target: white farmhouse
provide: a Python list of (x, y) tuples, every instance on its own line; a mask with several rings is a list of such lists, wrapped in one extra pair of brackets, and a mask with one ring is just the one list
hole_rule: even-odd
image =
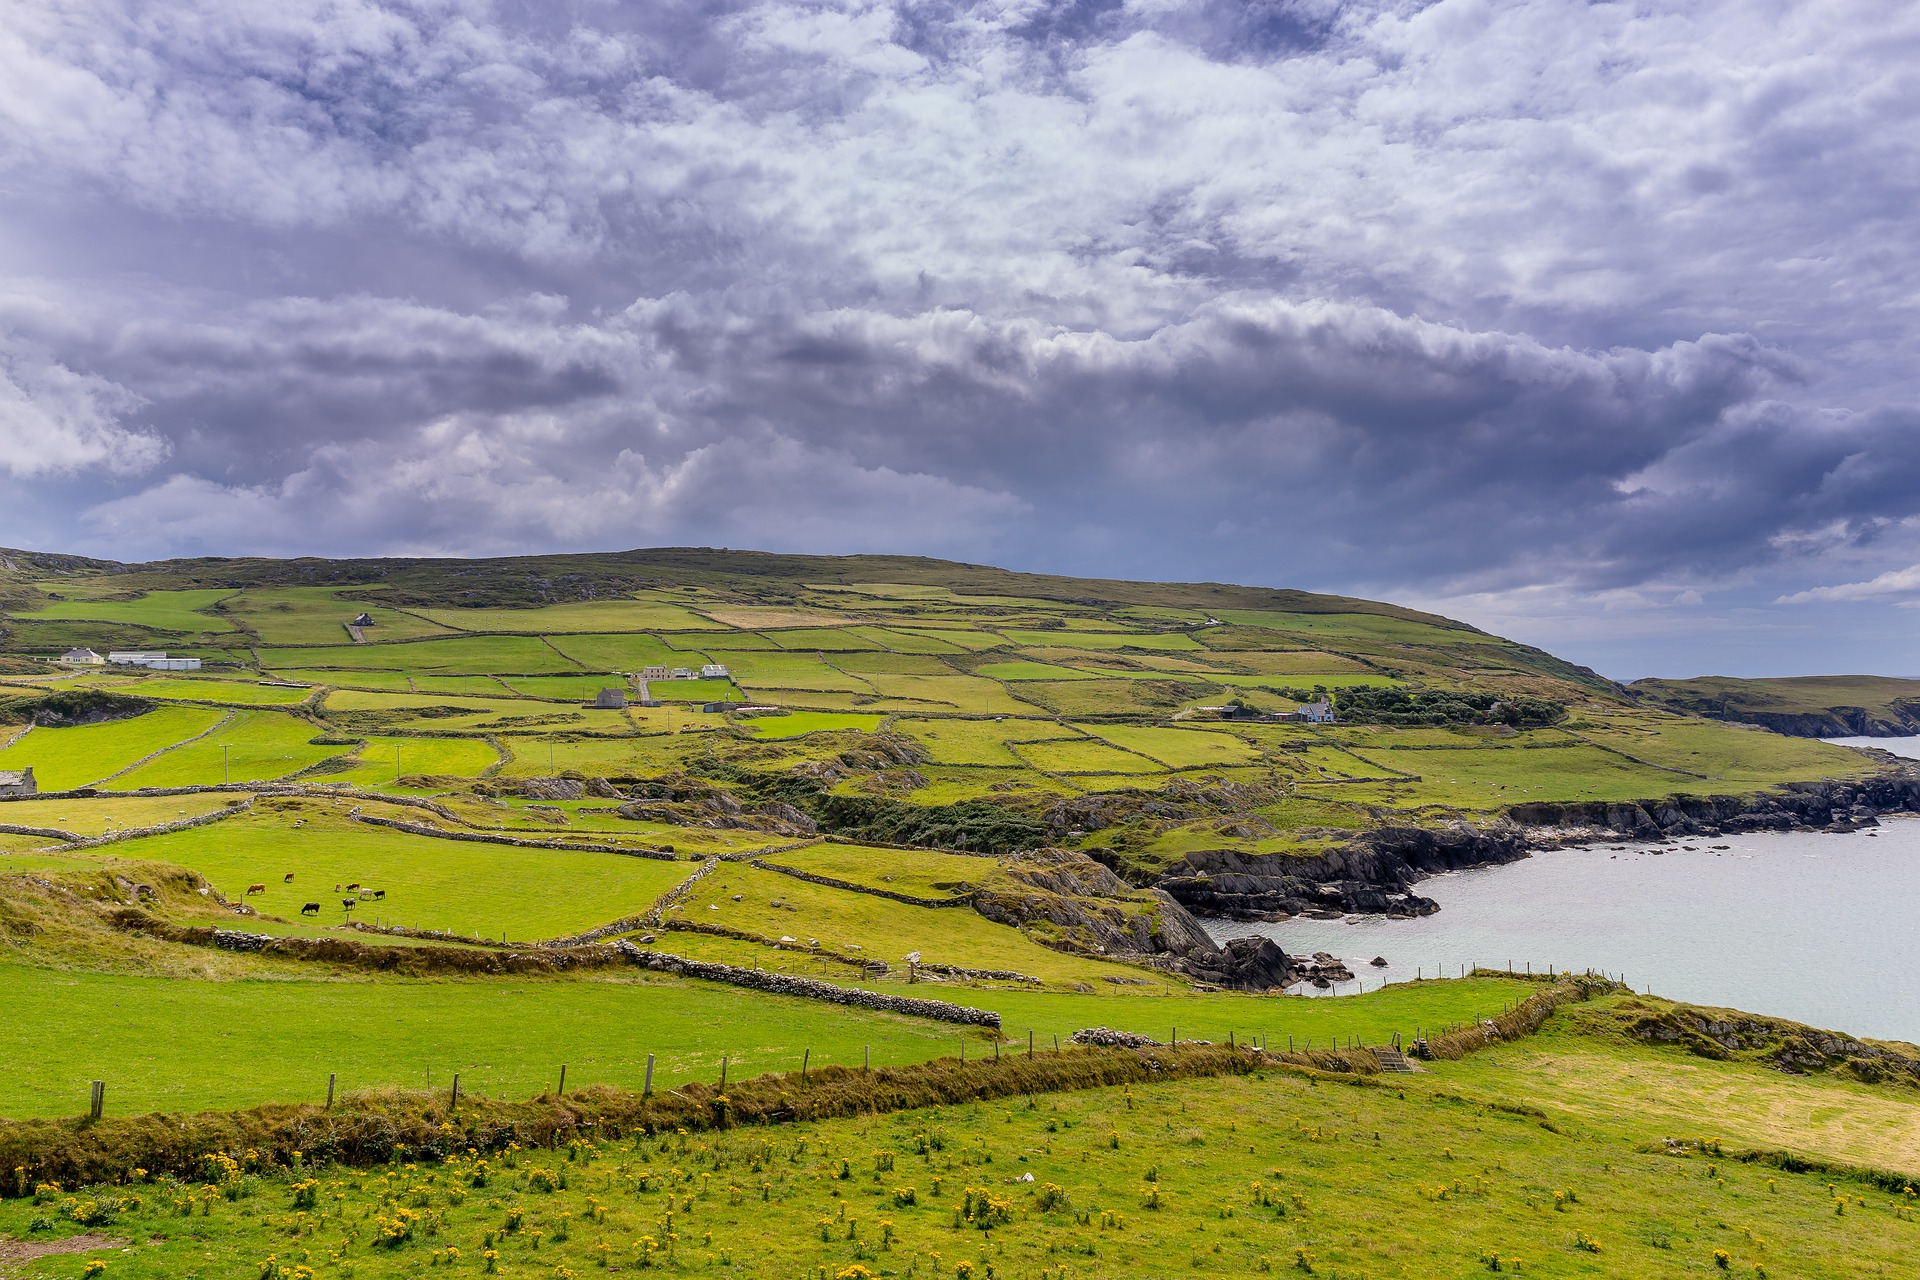
[(104, 665), (107, 660), (93, 650), (84, 647), (69, 650), (58, 659), (61, 663), (80, 665)]
[(1300, 705), (1299, 713), (1305, 721), (1315, 723), (1332, 723), (1336, 720), (1332, 703), (1324, 696), (1311, 703)]
[(730, 675), (729, 669), (725, 665), (716, 663), (708, 663), (701, 668), (701, 677), (705, 679), (727, 679)]

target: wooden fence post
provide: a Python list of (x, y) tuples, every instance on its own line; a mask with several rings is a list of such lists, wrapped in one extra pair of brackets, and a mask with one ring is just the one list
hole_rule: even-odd
[(1029, 1035), (1029, 1045), (1028, 1056), (1031, 1058), (1034, 1054), (1034, 1032), (1030, 1028)]
[(1053, 1038), (1056, 1056), (1060, 1055), (1060, 1050), (1059, 1037), (1057, 1033), (1054, 1033)]
[(728, 1069), (729, 1059), (727, 1055), (723, 1055), (721, 1066), (720, 1077), (718, 1087), (718, 1092), (724, 1094)]
[(336, 1084), (337, 1082), (337, 1073), (330, 1073), (329, 1078), (327, 1101), (327, 1109), (331, 1109), (334, 1104)]
[(649, 1053), (647, 1061), (643, 1091), (643, 1101), (650, 1096), (655, 1060), (655, 1054)]
[(558, 1096), (564, 1097), (567, 1068), (566, 1064), (562, 1064), (560, 1068), (558, 1086), (556, 1092)]
[(459, 1075), (456, 1071), (453, 1075), (450, 1097), (450, 1110), (457, 1107), (459, 1099)]
[(90, 1098), (90, 1119), (97, 1122), (102, 1118), (104, 1103), (104, 1081), (91, 1081)]
[(864, 1058), (865, 1058), (863, 1071), (867, 1073), (871, 1073), (871, 1050), (870, 1045), (863, 1046)]
[(808, 1073), (808, 1064), (810, 1057), (810, 1047), (803, 1050), (803, 1055), (802, 1076), (803, 1084), (807, 1083)]

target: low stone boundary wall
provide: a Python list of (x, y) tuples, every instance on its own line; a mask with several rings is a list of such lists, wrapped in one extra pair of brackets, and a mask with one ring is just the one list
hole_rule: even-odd
[(185, 819), (141, 828), (130, 828), (95, 837), (78, 838), (66, 847), (71, 850), (87, 849), (144, 837), (197, 828), (247, 813), (253, 808), (254, 800), (250, 797), (246, 801)]
[(650, 969), (714, 981), (726, 982), (776, 994), (790, 995), (846, 1005), (998, 1030), (1002, 1022), (997, 1012), (969, 1008), (947, 1002), (881, 994), (838, 986), (821, 980), (689, 959), (644, 949), (623, 940), (611, 945), (631, 962)]
[(0, 834), (20, 835), (51, 839), (64, 843), (76, 842), (84, 838), (77, 834), (58, 829), (37, 827), (15, 824), (0, 823)]
[(708, 859), (684, 880), (662, 894), (641, 916), (645, 923), (658, 924), (664, 917), (665, 913), (683, 902), (691, 893), (695, 885), (719, 868), (721, 861), (718, 857)]
[(936, 899), (924, 898), (846, 881), (764, 861), (759, 856), (745, 860), (751, 865), (825, 887), (868, 894), (919, 907), (940, 908), (972, 906), (976, 894), (972, 892), (952, 897)]
[(555, 851), (585, 851), (670, 861), (677, 860), (676, 855), (661, 850), (627, 848), (609, 845), (531, 840), (476, 831), (453, 831), (397, 819), (382, 818), (363, 814), (353, 814), (353, 821), (399, 830), (407, 833), (460, 841), (498, 844), (513, 847)]

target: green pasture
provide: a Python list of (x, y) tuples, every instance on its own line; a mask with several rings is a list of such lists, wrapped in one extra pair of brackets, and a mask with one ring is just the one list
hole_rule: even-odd
[(206, 610), (235, 593), (228, 589), (153, 590), (131, 600), (67, 600), (55, 601), (37, 610), (19, 612), (12, 615), (29, 621), (91, 621), (119, 623), (181, 633), (210, 633), (233, 630), (233, 622)]
[(797, 1069), (803, 1049), (816, 1065), (857, 1063), (868, 1045), (880, 1062), (915, 1062), (955, 1051), (949, 1025), (626, 971), (613, 978), (555, 981), (335, 979), (321, 970), (310, 980), (195, 981), (0, 967), (0, 982), (10, 997), (0, 1003), (0, 1114), (14, 1117), (73, 1114), (84, 1109), (91, 1079), (106, 1079), (110, 1114), (244, 1107), (271, 1101), (324, 1101), (329, 1073), (338, 1074), (342, 1091), (447, 1085), (458, 1070), (465, 1092), (526, 1097), (552, 1085), (564, 1061), (570, 1088), (598, 1083), (640, 1088), (648, 1053), (656, 1054), (656, 1089), (716, 1074), (723, 1054), (737, 1073)]
[(137, 768), (113, 779), (111, 786), (117, 790), (276, 780), (346, 751), (347, 747), (310, 745), (310, 740), (320, 732), (313, 723), (273, 711), (240, 711), (213, 733), (172, 749)]
[(436, 777), (476, 777), (500, 762), (500, 754), (484, 740), (466, 739), (396, 737), (368, 739), (366, 745), (353, 753), (354, 767), (340, 772), (330, 772), (317, 781), (342, 782), (365, 788), (393, 787), (402, 775), (424, 775)]
[(1031, 715), (1035, 708), (1013, 696), (998, 682), (977, 677), (956, 675), (934, 676), (873, 674), (866, 677), (878, 692), (897, 701), (935, 704), (924, 709), (943, 710), (950, 708), (957, 713), (971, 715)]
[(547, 643), (589, 670), (637, 673), (646, 665), (689, 666), (687, 653), (673, 649), (653, 635), (638, 633), (590, 634), (554, 635)]
[(1175, 708), (1196, 700), (1203, 688), (1175, 676), (1157, 683), (1142, 679), (1103, 677), (1095, 680), (1049, 681), (1021, 681), (1015, 688), (1020, 699), (1044, 710), (1063, 716), (1112, 715), (1163, 716)]
[(1100, 679), (1103, 674), (1036, 661), (1008, 661), (985, 664), (975, 669), (976, 674), (992, 679), (1017, 681), (1032, 680), (1050, 680)]
[(445, 627), (471, 632), (501, 632), (540, 635), (544, 634), (721, 630), (725, 628), (680, 605), (660, 601), (631, 599), (558, 604), (526, 609), (477, 608), (419, 609), (419, 615)]
[(1374, 669), (1357, 660), (1318, 650), (1268, 650), (1264, 651), (1241, 651), (1218, 655), (1216, 660), (1231, 660), (1234, 665), (1258, 674), (1298, 677), (1314, 677), (1308, 683), (1347, 683), (1346, 676), (1371, 673)]
[[(1592, 742), (1620, 751), (1653, 765), (1700, 774), (1715, 784), (1752, 787), (1814, 776), (1833, 777), (1865, 776), (1878, 767), (1852, 749), (1812, 739), (1788, 737), (1743, 726), (1674, 717), (1622, 717), (1596, 718), (1595, 727), (1575, 731)], [(1667, 790), (1689, 790), (1684, 780), (1679, 780)]]
[(956, 675), (955, 668), (937, 657), (924, 654), (867, 651), (834, 655), (832, 664), (846, 671), (862, 674), (901, 675), (947, 677)]
[(1170, 767), (1186, 767), (1243, 764), (1259, 760), (1263, 754), (1260, 749), (1229, 732), (1140, 726), (1100, 725), (1076, 725), (1080, 729), (1123, 748), (1152, 758)]
[(447, 634), (447, 629), (419, 617), (355, 596), (379, 595), (380, 588), (278, 587), (249, 589), (228, 597), (221, 609), (268, 645), (343, 645), (353, 643), (345, 626), (363, 612), (374, 620), (374, 625), (365, 629), (368, 640), (397, 640)]
[(829, 652), (851, 652), (884, 648), (879, 642), (846, 627), (837, 626), (770, 630), (762, 631), (783, 650)]
[(1184, 633), (1120, 633), (1066, 630), (1039, 630), (1007, 629), (1001, 633), (1012, 643), (1022, 646), (1045, 646), (1108, 651), (1130, 649), (1176, 652), (1201, 650), (1201, 646)]
[(1001, 722), (958, 720), (919, 720), (903, 719), (896, 722), (895, 729), (925, 744), (937, 763), (964, 765), (1017, 766), (1019, 762), (1006, 748), (1010, 737), (1033, 738), (1058, 735), (1060, 731), (1054, 725), (1029, 722)]
[[(714, 650), (711, 655), (714, 662), (727, 666), (734, 680), (749, 688), (869, 692), (872, 686), (858, 676), (835, 668), (816, 653), (765, 651), (742, 652)], [(677, 665), (690, 665), (683, 655)]]
[(235, 680), (214, 678), (154, 677), (134, 681), (115, 690), (132, 696), (167, 701), (194, 701), (241, 707), (289, 707), (299, 705), (311, 695), (312, 690), (260, 684), (257, 680)]
[(331, 668), (482, 675), (501, 674), (554, 674), (578, 670), (578, 665), (535, 637), (504, 635), (479, 637), (470, 636), (327, 648), (288, 647), (261, 651), (262, 664), (274, 669)]
[[(1024, 767), (1006, 769), (989, 767), (949, 768), (919, 766), (917, 771), (925, 777), (928, 785), (896, 797), (909, 803), (931, 806), (951, 804), (974, 799), (1003, 799), (1006, 789), (1026, 795), (1069, 796), (1083, 790), (1046, 774)], [(843, 794), (859, 794), (855, 790), (842, 783)], [(1135, 785), (1130, 778), (1123, 780), (1123, 785)]]
[[(918, 619), (919, 626), (897, 626), (886, 628), (886, 631), (967, 651), (977, 652), (1003, 647), (1009, 644), (1008, 639), (998, 633), (959, 623), (934, 628), (926, 619)], [(890, 648), (905, 648), (889, 643)]]
[(35, 728), (0, 750), (0, 771), (34, 767), (40, 788), (45, 791), (66, 790), (91, 784), (213, 727), (224, 719), (220, 710), (191, 706), (162, 706), (144, 714), (123, 720), (66, 728)]
[(1406, 802), (1485, 809), (1532, 800), (1629, 800), (1656, 797), (1688, 789), (1683, 775), (1638, 764), (1606, 751), (1584, 745), (1567, 748), (1497, 748), (1409, 753), (1356, 751), (1360, 763), (1380, 766), (1374, 771), (1345, 767), (1359, 777), (1395, 768), (1420, 775), (1420, 782), (1403, 784), (1400, 793)]
[(1363, 613), (1306, 614), (1289, 612), (1227, 609), (1215, 613), (1223, 622), (1296, 634), (1309, 640), (1351, 638), (1404, 644), (1454, 646), (1467, 644), (1509, 646), (1511, 642), (1490, 634), (1464, 628), (1449, 628), (1381, 614)]
[(589, 675), (509, 676), (500, 678), (512, 691), (525, 697), (552, 701), (583, 702), (593, 700), (603, 688), (611, 688), (624, 693), (632, 693), (631, 686), (624, 676), (601, 673)]
[(737, 723), (760, 738), (769, 740), (796, 737), (815, 732), (846, 730), (873, 732), (884, 717), (870, 714), (794, 711), (781, 716), (766, 716), (743, 719)]
[[(787, 934), (803, 941), (818, 939), (840, 949), (860, 948), (867, 955), (896, 965), (909, 950), (920, 950), (925, 961), (1016, 971), (1049, 981), (1098, 982), (1109, 974), (1147, 978), (1150, 983), (1163, 984), (1169, 980), (1152, 971), (1067, 954), (1043, 946), (1012, 927), (988, 921), (969, 909), (924, 909), (873, 896), (816, 885), (743, 864), (728, 864), (701, 882), (675, 918), (720, 924), (774, 939)], [(734, 892), (744, 895), (741, 902), (731, 900)]]
[[(570, 934), (639, 912), (693, 869), (681, 863), (604, 853), (523, 848), (418, 835), (351, 821), (345, 814), (354, 802), (342, 801), (262, 801), (251, 814), (201, 828), (144, 838), (113, 847), (117, 856), (169, 863), (197, 871), (225, 895), (239, 901), (250, 884), (266, 883), (268, 892), (246, 900), (264, 913), (296, 919), (304, 902), (322, 901), (324, 923), (338, 923), (345, 915), (332, 886), (351, 882), (386, 891), (385, 900), (356, 909), (356, 917), (427, 929), (529, 941)], [(432, 819), (404, 810), (388, 815), (415, 821)]]
[(263, 669), (275, 678), (342, 689), (357, 689), (405, 692), (413, 687), (404, 671), (366, 670), (324, 670), (291, 668), (278, 665), (280, 654), (276, 651), (265, 651), (262, 663)]
[(1164, 772), (1164, 766), (1156, 761), (1094, 739), (1073, 739), (1021, 744), (1014, 751), (1033, 767), (1047, 772), (1069, 774), (1144, 774)]
[(950, 897), (980, 883), (997, 871), (997, 860), (924, 850), (908, 850), (844, 844), (828, 841), (767, 856), (768, 862), (845, 881), (920, 897), (936, 899)]
[[(558, 734), (550, 739), (544, 736), (518, 736), (502, 739), (514, 758), (501, 771), (507, 777), (538, 777), (573, 771), (600, 777), (643, 774), (659, 769), (653, 738), (571, 738)], [(638, 710), (634, 714), (637, 720), (667, 713), (675, 719), (658, 721), (660, 733), (720, 729), (727, 724), (722, 716), (663, 708)]]
[(851, 629), (854, 633), (883, 646), (888, 650), (903, 654), (942, 655), (969, 652), (965, 646), (948, 642), (927, 633), (918, 634), (900, 629), (880, 627), (857, 627)]
[(193, 817), (228, 806), (236, 797), (215, 793), (204, 793), (158, 797), (125, 796), (110, 793), (94, 797), (45, 799), (22, 799), (0, 802), (0, 823), (57, 829), (90, 838), (128, 829), (149, 827)]

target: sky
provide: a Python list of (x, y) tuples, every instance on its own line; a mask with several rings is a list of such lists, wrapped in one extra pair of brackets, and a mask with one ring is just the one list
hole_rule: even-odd
[(1617, 677), (1920, 670), (1920, 7), (1907, 0), (1184, 0), (387, 0), (12, 0), (0, 29), (0, 545), (138, 560), (177, 555), (486, 555), (678, 545), (925, 554), (1052, 573), (1299, 587), (1408, 602), (1540, 645)]

